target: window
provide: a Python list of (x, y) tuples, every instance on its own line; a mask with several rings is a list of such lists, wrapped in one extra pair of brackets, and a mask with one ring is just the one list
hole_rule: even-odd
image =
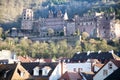
[(109, 75), (108, 74), (108, 70), (104, 69), (106, 70), (103, 70), (103, 76)]
[(7, 70), (6, 72), (5, 70), (4, 77), (5, 79), (7, 77), (7, 73), (11, 70)]
[(108, 65), (108, 69), (112, 69), (112, 63), (109, 63)]
[(76, 72), (76, 68), (74, 68), (73, 71)]
[(83, 69), (82, 68), (78, 68), (78, 72), (81, 72)]
[(20, 75), (22, 77), (24, 77), (25, 73), (23, 70)]

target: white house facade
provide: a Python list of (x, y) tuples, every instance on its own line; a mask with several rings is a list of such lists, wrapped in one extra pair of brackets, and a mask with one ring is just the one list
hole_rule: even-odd
[(102, 67), (96, 74), (93, 78), (93, 80), (103, 80), (117, 69), (119, 68), (111, 61), (110, 61)]

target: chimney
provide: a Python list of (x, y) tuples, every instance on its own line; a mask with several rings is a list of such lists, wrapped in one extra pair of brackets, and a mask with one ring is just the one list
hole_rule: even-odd
[(99, 55), (101, 52), (101, 50), (99, 50), (98, 53)]
[(61, 77), (63, 74), (63, 65), (64, 65), (62, 60), (61, 63)]
[(62, 60), (60, 63), (61, 64), (60, 68), (61, 66), (61, 76), (64, 74), (65, 70), (65, 64)]
[(112, 50), (110, 51), (108, 52), (112, 54), (115, 52)]
[(87, 57), (90, 53), (90, 52), (89, 50), (87, 53)]

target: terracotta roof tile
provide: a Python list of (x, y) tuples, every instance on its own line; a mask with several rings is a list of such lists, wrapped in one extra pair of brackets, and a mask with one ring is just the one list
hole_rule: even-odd
[(60, 80), (64, 79), (71, 80), (82, 80), (82, 77), (77, 73), (79, 72), (67, 72), (67, 71), (61, 76)]
[(116, 66), (120, 68), (120, 60), (111, 60)]
[(100, 68), (105, 64), (96, 64), (93, 66), (96, 66)]

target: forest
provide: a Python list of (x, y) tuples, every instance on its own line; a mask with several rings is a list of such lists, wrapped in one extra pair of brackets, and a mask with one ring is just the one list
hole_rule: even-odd
[[(52, 42), (42, 42), (36, 41), (34, 42), (27, 38), (23, 38), (19, 39), (20, 38), (15, 38), (7, 37), (8, 35), (9, 29), (13, 27), (18, 28), (22, 27), (21, 26), (21, 17), (23, 9), (27, 8), (31, 8), (34, 12), (34, 18), (36, 19), (40, 17), (45, 17), (48, 15), (48, 11), (51, 10), (57, 10), (61, 9), (63, 13), (66, 9), (67, 10), (69, 18), (74, 18), (72, 17), (76, 14), (79, 14), (80, 16), (87, 12), (95, 11), (97, 12), (101, 12), (101, 11), (109, 13), (111, 12), (115, 12), (116, 16), (116, 19), (120, 19), (120, 0), (112, 0), (115, 1), (108, 4), (109, 3), (100, 3), (100, 0), (0, 0), (0, 50), (6, 49), (10, 50), (18, 55), (23, 55), (21, 56), (27, 55), (33, 57), (37, 57), (42, 58), (40, 57), (47, 58), (53, 58), (66, 57), (70, 58), (74, 53), (80, 51), (80, 52), (95, 51), (100, 51), (98, 50), (105, 51), (114, 50), (115, 52), (119, 52), (120, 48), (120, 40), (118, 39), (114, 39), (107, 41), (108, 40), (98, 38), (98, 39), (89, 38), (89, 34), (85, 32), (84, 32), (81, 34), (82, 38), (81, 40), (77, 40), (74, 44), (76, 45), (73, 45), (69, 44), (67, 40), (63, 40), (56, 42), (50, 41)], [(107, 0), (103, 0), (101, 1), (105, 1)]]
[(94, 51), (97, 52), (100, 50), (104, 52), (105, 51), (107, 51), (114, 50), (116, 53), (119, 52), (120, 48), (120, 40), (118, 39), (113, 39), (108, 41), (104, 39), (96, 38), (98, 39), (89, 38), (89, 34), (87, 32), (83, 32), (81, 35), (82, 37), (81, 39), (76, 41), (74, 45), (68, 44), (70, 43), (66, 41), (68, 40), (62, 40), (55, 42), (52, 41), (48, 42), (31, 41), (31, 40), (27, 38), (23, 38), (19, 39), (20, 38), (15, 38), (7, 37), (7, 35), (8, 35), (6, 31), (5, 32), (1, 26), (0, 31), (0, 50), (6, 50), (4, 49), (11, 50), (13, 53), (14, 51), (17, 55), (21, 55), (23, 56), (27, 55), (35, 58), (54, 58), (65, 57), (69, 58), (73, 56), (73, 54), (79, 51), (80, 52)]

